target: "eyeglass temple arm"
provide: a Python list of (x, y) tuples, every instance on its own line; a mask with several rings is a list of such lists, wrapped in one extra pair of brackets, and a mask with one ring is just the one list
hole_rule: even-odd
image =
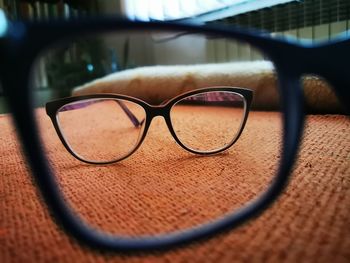
[(116, 102), (118, 103), (118, 104), (126, 114), (131, 121), (135, 127), (137, 127), (141, 126), (144, 121), (143, 119), (141, 122), (136, 118), (136, 117), (122, 101), (117, 100)]
[[(123, 102), (118, 100), (115, 100), (115, 101), (121, 108), (128, 117), (135, 127), (139, 127), (145, 121), (143, 120), (140, 122), (137, 118)], [(101, 100), (97, 100), (99, 101), (91, 101), (77, 104), (73, 105), (69, 105), (62, 108), (61, 109), (60, 111), (65, 111), (79, 109), (86, 107), (94, 103), (101, 102)]]

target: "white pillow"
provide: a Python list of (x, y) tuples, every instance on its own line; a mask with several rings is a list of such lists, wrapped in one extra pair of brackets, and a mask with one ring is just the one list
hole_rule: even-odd
[[(138, 98), (152, 104), (159, 104), (182, 93), (199, 88), (221, 86), (227, 86), (248, 88), (254, 91), (253, 107), (257, 109), (270, 110), (277, 109), (280, 99), (276, 88), (277, 82), (274, 72), (274, 68), (271, 62), (263, 61), (255, 61), (251, 62), (241, 62), (189, 65), (163, 66), (155, 66), (141, 67), (111, 74), (83, 85), (74, 89), (72, 95), (83, 95), (99, 93), (113, 93), (127, 95)], [(339, 110), (340, 106), (336, 98), (326, 83), (315, 77), (307, 77), (304, 82), (304, 88), (308, 108), (314, 111), (334, 111)]]

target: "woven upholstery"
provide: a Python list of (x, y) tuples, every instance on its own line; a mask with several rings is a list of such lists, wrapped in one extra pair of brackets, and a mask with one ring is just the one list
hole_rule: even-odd
[[(11, 124), (9, 116), (0, 114), (0, 164), (0, 262), (117, 262), (126, 260), (132, 262), (331, 262), (350, 262), (350, 256), (350, 138), (349, 134), (350, 122), (347, 117), (339, 115), (310, 115), (307, 119), (307, 125), (298, 161), (289, 185), (279, 200), (261, 216), (237, 229), (207, 241), (169, 252), (131, 255), (95, 252), (80, 246), (66, 235), (52, 222), (46, 209), (40, 201), (27, 166), (15, 135), (15, 129)], [(51, 146), (49, 156), (54, 156), (56, 170), (65, 171), (70, 180), (62, 181), (63, 186), (72, 196), (67, 195), (75, 207), (83, 206), (89, 196), (96, 198), (94, 209), (95, 213), (84, 215), (94, 217), (98, 212), (100, 201), (94, 192), (88, 193), (80, 186), (91, 184), (91, 189), (100, 189), (112, 197), (118, 193), (129, 194), (128, 202), (113, 203), (122, 208), (124, 213), (112, 217), (120, 220), (103, 220), (112, 229), (129, 234), (142, 233), (143, 229), (156, 232), (168, 231), (175, 223), (192, 225), (227, 209), (229, 173), (225, 172), (215, 178), (215, 193), (223, 193), (219, 196), (214, 194), (205, 199), (199, 199), (196, 184), (190, 185), (198, 176), (210, 186), (213, 182), (205, 168), (216, 162), (220, 162), (220, 156), (204, 158), (195, 158), (173, 143), (162, 120), (154, 120), (148, 138), (136, 154), (119, 164), (95, 167), (83, 164), (70, 156), (59, 143), (55, 134), (44, 137), (48, 147)], [(152, 200), (152, 193), (145, 190), (153, 190), (157, 187), (175, 197), (174, 189), (190, 189), (185, 198), (178, 197), (176, 209), (172, 209), (166, 197)], [(255, 123), (259, 127), (271, 125), (276, 120), (271, 112), (261, 112), (260, 121)], [(191, 216), (191, 210), (180, 208), (192, 203), (200, 204), (205, 208), (218, 207), (215, 211), (208, 209)], [(164, 174), (165, 178), (156, 180), (155, 176), (174, 167), (183, 172)], [(156, 211), (150, 216), (142, 213), (142, 207), (146, 203)], [(149, 219), (157, 215), (157, 211), (168, 211), (168, 217), (155, 220)], [(114, 176), (125, 176), (117, 180), (125, 185), (114, 185), (110, 183)], [(42, 126), (52, 130), (49, 122), (42, 117)], [(266, 145), (256, 145), (255, 150), (263, 149)], [(94, 177), (87, 178), (89, 170), (94, 172)], [(141, 215), (139, 222), (130, 217)], [(234, 150), (230, 151), (226, 156), (233, 156)], [(132, 198), (132, 191), (139, 194)], [(143, 174), (135, 173), (143, 168)], [(250, 124), (254, 125), (254, 114)], [(137, 183), (139, 187), (129, 187)], [(212, 193), (210, 189), (205, 193)]]

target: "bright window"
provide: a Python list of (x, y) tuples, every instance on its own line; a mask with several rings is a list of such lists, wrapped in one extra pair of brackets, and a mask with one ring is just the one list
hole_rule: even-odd
[(295, 1), (293, 0), (124, 0), (123, 5), (125, 14), (129, 19), (146, 21), (153, 20), (172, 20), (192, 17), (201, 15), (204, 20), (208, 21), (236, 15), (247, 12), (288, 2)]

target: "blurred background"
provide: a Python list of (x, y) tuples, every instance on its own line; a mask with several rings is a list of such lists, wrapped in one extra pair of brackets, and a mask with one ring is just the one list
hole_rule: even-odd
[(286, 35), (291, 35), (301, 38), (307, 38), (315, 40), (329, 38), (338, 33), (349, 29), (350, 15), (350, 2), (346, 0), (224, 0), (208, 0), (204, 1), (196, 0), (83, 0), (0, 0), (0, 7), (10, 19), (19, 19), (42, 20), (61, 18), (66, 18), (106, 14), (126, 17), (130, 19), (147, 21), (154, 20), (168, 20), (189, 19), (204, 23), (221, 23), (239, 25), (254, 28), (264, 29), (270, 32)]
[[(349, 35), (350, 17), (350, 0), (306, 0), (302, 1), (288, 0), (209, 0), (205, 1), (195, 0), (54, 0), (0, 0), (0, 7), (9, 19), (42, 20), (67, 19), (100, 15), (108, 15), (126, 17), (133, 20), (152, 21), (186, 20), (198, 23), (210, 23), (235, 25), (266, 30), (272, 34), (287, 37), (293, 36), (301, 40), (308, 39), (312, 41), (328, 40), (342, 32)], [(118, 45), (114, 45), (115, 49), (106, 49), (103, 43), (97, 39), (89, 42), (83, 41), (68, 49), (63, 49), (38, 62), (36, 73), (34, 77), (35, 87), (41, 91), (43, 97), (47, 97), (53, 91), (60, 91), (62, 96), (66, 95), (65, 89), (97, 78), (107, 74), (141, 66), (167, 64), (167, 60), (176, 64), (176, 58), (171, 58), (160, 55), (165, 53), (169, 56), (171, 50), (179, 50), (186, 46), (187, 53), (192, 55), (188, 57), (188, 61), (183, 61), (183, 56), (180, 63), (213, 63), (231, 61), (233, 57), (243, 60), (255, 60), (257, 55), (247, 46), (232, 45), (225, 40), (210, 41), (189, 45), (190, 38), (170, 44), (161, 52), (156, 55), (145, 54), (142, 50), (144, 43), (140, 43), (138, 39), (124, 38), (118, 40)], [(2, 91), (0, 86), (0, 112), (7, 112)], [(203, 58), (202, 52), (206, 52), (205, 61), (190, 61), (196, 55)], [(191, 51), (189, 46), (193, 47)]]

